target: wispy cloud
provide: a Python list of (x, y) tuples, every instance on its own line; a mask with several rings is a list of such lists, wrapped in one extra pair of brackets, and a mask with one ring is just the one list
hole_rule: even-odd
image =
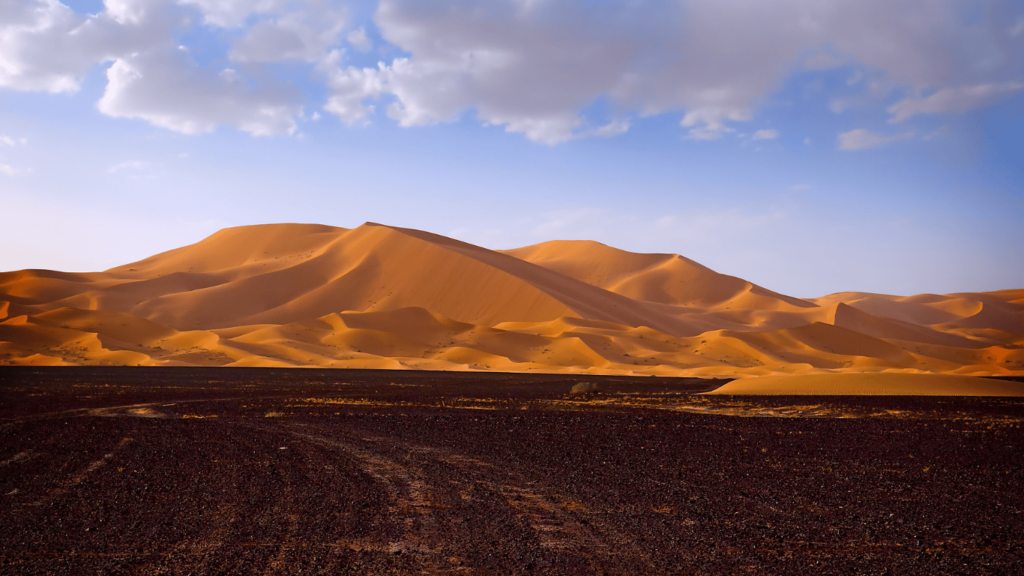
[(366, 52), (372, 47), (372, 43), (367, 36), (363, 28), (359, 28), (348, 33), (346, 37), (347, 40), (350, 45), (357, 50)]
[(922, 141), (929, 141), (937, 138), (941, 138), (946, 137), (950, 135), (950, 130), (948, 126), (941, 126), (941, 127), (929, 133), (922, 136)]
[(1009, 33), (1011, 37), (1016, 37), (1024, 34), (1024, 16), (1018, 18), (1015, 24), (1010, 28)]
[(838, 146), (840, 150), (860, 150), (874, 148), (885, 145), (892, 142), (909, 139), (914, 136), (914, 132), (908, 132), (892, 135), (879, 134), (865, 129), (856, 129), (840, 134), (838, 138)]
[(960, 113), (985, 107), (998, 102), (1024, 89), (1024, 82), (1003, 82), (968, 86), (962, 86), (942, 89), (927, 97), (915, 97), (907, 98), (889, 107), (888, 111), (894, 115), (889, 123), (898, 123), (918, 114)]
[(136, 161), (125, 161), (110, 167), (107, 171), (108, 174), (114, 174), (125, 170), (132, 171), (136, 171), (144, 169), (150, 165), (146, 162)]
[(778, 138), (780, 134), (778, 130), (770, 129), (762, 129), (755, 132), (751, 137), (752, 140), (770, 140)]

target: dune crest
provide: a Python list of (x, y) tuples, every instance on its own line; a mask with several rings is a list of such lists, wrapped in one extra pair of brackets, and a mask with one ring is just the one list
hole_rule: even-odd
[[(579, 372), (722, 377), (823, 375), (799, 385), (840, 373), (944, 374), (980, 389), (971, 376), (1024, 376), (1024, 289), (972, 294), (897, 296), (850, 292), (809, 299), (792, 298), (733, 276), (724, 275), (676, 254), (635, 254), (590, 241), (553, 241), (513, 250), (494, 251), (422, 231), (368, 223), (353, 229), (310, 224), (280, 224), (227, 228), (199, 242), (102, 272), (78, 274), (44, 270), (0, 272), (0, 364), (95, 364), (249, 366), (327, 366), (402, 369)], [(872, 389), (867, 380), (843, 380)]]

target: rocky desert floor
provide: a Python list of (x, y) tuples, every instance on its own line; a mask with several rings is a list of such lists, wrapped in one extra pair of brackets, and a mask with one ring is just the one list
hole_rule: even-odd
[[(0, 574), (738, 574), (1008, 574), (1024, 572), (1024, 400), (1010, 398), (699, 396), (724, 382), (694, 379), (350, 370), (186, 368), (1, 368), (0, 375)], [(599, 392), (572, 395), (571, 388), (581, 381), (597, 383)]]

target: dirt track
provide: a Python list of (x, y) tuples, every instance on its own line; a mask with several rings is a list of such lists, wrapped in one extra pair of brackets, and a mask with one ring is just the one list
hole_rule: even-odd
[(602, 383), (600, 394), (569, 396), (574, 377), (350, 371), (185, 369), (2, 369), (0, 377), (0, 573), (14, 574), (614, 573), (1010, 574), (1024, 572), (1024, 401), (923, 398), (741, 399), (689, 396), (716, 383), (649, 378), (581, 378)]

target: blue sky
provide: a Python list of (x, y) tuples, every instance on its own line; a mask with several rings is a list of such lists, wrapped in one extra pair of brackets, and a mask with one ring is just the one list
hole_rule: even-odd
[(631, 251), (679, 253), (718, 270), (794, 296), (811, 297), (847, 290), (905, 294), (1024, 288), (1024, 5), (1006, 1), (689, 1), (620, 3), (596, 1), (513, 0), (484, 2), (417, 0), (352, 3), (309, 0), (110, 0), (106, 2), (0, 1), (0, 197), (6, 218), (0, 232), (0, 270), (47, 268), (73, 271), (101, 270), (193, 242), (225, 226), (276, 222), (314, 222), (345, 227), (372, 221), (427, 230), (500, 250), (556, 239), (591, 239)]

